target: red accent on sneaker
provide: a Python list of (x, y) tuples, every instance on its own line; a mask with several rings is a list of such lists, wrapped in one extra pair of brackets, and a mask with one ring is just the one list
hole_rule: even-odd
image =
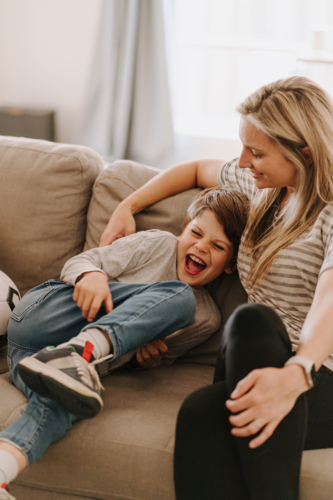
[(6, 483), (2, 483), (0, 487), (0, 488), (5, 489), (7, 489), (7, 484)]
[(82, 357), (89, 363), (93, 354), (94, 346), (91, 342), (87, 341), (86, 341), (84, 349), (82, 353)]

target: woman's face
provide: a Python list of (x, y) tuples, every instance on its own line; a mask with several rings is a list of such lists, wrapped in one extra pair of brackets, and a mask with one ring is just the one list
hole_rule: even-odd
[(278, 146), (273, 143), (266, 134), (259, 130), (250, 122), (246, 118), (242, 116), (240, 124), (239, 133), (243, 148), (239, 161), (239, 167), (248, 169), (253, 179), (255, 185), (258, 189), (287, 187), (293, 190), (296, 189), (298, 182), (298, 172), (294, 164), (283, 155)]

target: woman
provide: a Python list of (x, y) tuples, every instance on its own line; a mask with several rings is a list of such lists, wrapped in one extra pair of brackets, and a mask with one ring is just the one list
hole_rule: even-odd
[(190, 396), (182, 406), (178, 421), (175, 456), (175, 479), (177, 499), (289, 500), (298, 498), (300, 462), (303, 449), (333, 447), (333, 295), (333, 102), (329, 95), (315, 83), (303, 77), (292, 77), (263, 87), (249, 96), (237, 109), (241, 114), (240, 133), (243, 149), (240, 158), (228, 163), (217, 160), (204, 160), (179, 164), (162, 173), (120, 204), (103, 235), (101, 244), (108, 244), (114, 239), (135, 230), (132, 214), (165, 197), (192, 187), (233, 186), (246, 193), (251, 201), (250, 217), (239, 251), (238, 266), (241, 281), (249, 295), (249, 303), (237, 309), (227, 323), (219, 356), (213, 385), (202, 389)]

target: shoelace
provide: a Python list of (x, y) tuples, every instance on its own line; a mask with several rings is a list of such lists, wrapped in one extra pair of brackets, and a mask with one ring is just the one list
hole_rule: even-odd
[(84, 360), (78, 353), (72, 352), (70, 357), (72, 357), (79, 376), (82, 380), (87, 386), (92, 386), (95, 391), (100, 393), (101, 391), (105, 390), (93, 365)]
[(91, 365), (96, 365), (101, 363), (105, 361), (110, 359), (110, 360), (114, 358), (114, 354), (113, 353), (98, 359), (92, 362)]

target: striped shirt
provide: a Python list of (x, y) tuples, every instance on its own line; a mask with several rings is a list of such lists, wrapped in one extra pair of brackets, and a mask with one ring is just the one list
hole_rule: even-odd
[[(251, 258), (246, 254), (243, 238), (240, 245), (238, 257), (238, 268), (240, 279), (248, 295), (248, 301), (267, 305), (274, 309), (286, 326), (294, 352), (298, 347), (301, 330), (313, 300), (318, 280), (322, 272), (333, 267), (333, 205), (328, 204), (321, 212), (312, 228), (306, 231), (303, 235), (287, 248), (280, 251), (271, 266), (266, 276), (250, 290), (245, 281), (251, 266)], [(251, 202), (258, 191), (253, 182), (252, 178), (247, 169), (239, 169), (238, 164), (238, 158), (221, 165), (218, 174), (218, 182), (220, 186), (227, 186), (241, 191), (247, 195)], [(323, 364), (333, 371), (333, 351)]]

